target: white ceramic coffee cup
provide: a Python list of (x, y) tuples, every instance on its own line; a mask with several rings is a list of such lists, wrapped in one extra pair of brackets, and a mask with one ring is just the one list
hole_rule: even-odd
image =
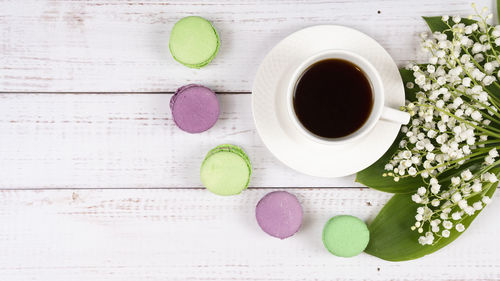
[[(302, 61), (292, 73), (289, 82), (287, 90), (287, 106), (289, 115), (292, 121), (298, 129), (309, 138), (321, 143), (328, 144), (342, 144), (360, 139), (373, 129), (380, 119), (400, 124), (407, 124), (410, 118), (409, 114), (398, 109), (391, 108), (384, 105), (384, 96), (385, 96), (383, 84), (380, 75), (374, 66), (367, 60), (358, 54), (345, 50), (332, 50), (323, 51), (312, 56)], [(304, 127), (296, 115), (293, 103), (294, 94), (298, 81), (304, 72), (312, 65), (317, 62), (327, 59), (340, 59), (348, 61), (359, 67), (364, 73), (368, 79), (372, 87), (373, 105), (371, 112), (366, 122), (356, 131), (346, 136), (337, 138), (325, 138), (314, 134)]]

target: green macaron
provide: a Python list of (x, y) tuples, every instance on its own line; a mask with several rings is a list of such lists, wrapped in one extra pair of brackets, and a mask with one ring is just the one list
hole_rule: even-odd
[(243, 150), (237, 146), (228, 144), (224, 144), (216, 147), (208, 152), (201, 166), (200, 173), (201, 182), (207, 189), (213, 193), (226, 196), (231, 195), (235, 195), (246, 189), (249, 183), (251, 172), (251, 166), (249, 158)]
[(217, 32), (211, 23), (207, 20), (198, 16), (190, 16), (181, 19), (173, 27), (170, 35), (169, 44), (170, 51), (175, 60), (188, 67), (193, 68), (200, 68), (211, 62), (215, 57), (219, 50), (220, 42)]
[(368, 244), (370, 238), (369, 231), (366, 225), (363, 221), (356, 217), (348, 215), (340, 215), (331, 218), (324, 227), (322, 237), (324, 245), (328, 251), (337, 256), (342, 257), (352, 257), (357, 255), (364, 251)]

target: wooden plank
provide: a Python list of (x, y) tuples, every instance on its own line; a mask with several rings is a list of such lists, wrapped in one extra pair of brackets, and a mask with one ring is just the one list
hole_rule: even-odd
[(500, 228), (500, 224), (494, 223), (500, 210), (500, 195), (495, 196), (495, 200), (484, 211), (465, 234), (452, 244), (436, 253), (418, 260), (399, 263), (387, 262), (365, 254), (349, 259), (333, 257), (323, 248), (321, 240), (322, 226), (330, 216), (341, 214), (352, 214), (370, 222), (391, 195), (385, 193), (364, 189), (292, 189), (303, 205), (305, 220), (300, 232), (291, 238), (280, 240), (268, 236), (259, 229), (254, 217), (254, 208), (259, 199), (270, 190), (254, 189), (234, 197), (218, 197), (204, 190), (56, 190), (34, 191), (0, 191), (0, 275), (3, 280), (15, 281), (20, 280), (197, 280), (447, 280), (500, 280), (500, 244), (496, 241)]
[[(108, 1), (96, 0), (76, 1), (0, 0), (0, 91), (47, 92), (169, 92), (186, 83), (201, 82), (219, 91), (232, 92), (249, 92), (258, 65), (268, 51), (278, 42), (289, 34), (304, 27), (321, 24), (338, 24), (356, 28), (372, 36), (384, 46), (399, 64), (419, 58), (417, 33), (427, 30), (421, 16), (449, 14), (471, 14), (470, 0), (446, 1), (425, 0), (417, 1), (383, 0), (377, 1), (314, 0), (290, 1), (233, 0), (145, 1)], [(192, 70), (175, 63), (168, 51), (168, 39), (171, 28), (178, 19), (189, 15), (200, 15), (212, 20), (221, 35), (222, 45), (219, 54), (212, 64), (201, 70)], [(487, 0), (476, 0), (478, 6), (491, 6), (493, 1)]]
[(135, 188), (158, 187), (202, 187), (199, 178), (199, 167), (207, 152), (216, 145), (230, 143), (242, 146), (249, 154), (254, 167), (250, 186), (267, 187), (308, 187), (357, 186), (351, 177), (332, 179), (318, 178), (300, 174), (280, 163), (264, 146), (255, 130), (251, 110), (250, 95), (219, 95), (222, 113), (219, 120), (213, 128), (201, 134), (192, 135), (179, 130), (171, 119), (169, 106), (170, 94), (146, 94), (142, 95), (126, 94), (0, 94), (0, 188), (107, 188), (126, 187)]

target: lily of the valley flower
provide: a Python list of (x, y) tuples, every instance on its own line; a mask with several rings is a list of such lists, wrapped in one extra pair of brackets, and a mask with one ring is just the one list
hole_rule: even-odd
[[(466, 25), (459, 16), (443, 16), (442, 20), (449, 28), (444, 33), (422, 34), (422, 49), (428, 53), (430, 57), (427, 64), (412, 64), (407, 67), (413, 72), (414, 81), (406, 84), (407, 88), (419, 90), (416, 95), (416, 101), (407, 103), (404, 108), (412, 117), (411, 123), (401, 129), (405, 135), (399, 144), (399, 149), (385, 166), (386, 173), (382, 175), (393, 177), (395, 181), (408, 177), (422, 177), (424, 183), (411, 198), (416, 203), (420, 205), (415, 216), (415, 223), (411, 228), (421, 234), (417, 241), (423, 245), (431, 245), (444, 238), (448, 238), (454, 231), (461, 232), (465, 231), (464, 219), (475, 214), (491, 201), (485, 194), (491, 187), (495, 188), (500, 175), (491, 173), (491, 169), (499, 165), (500, 133), (500, 95), (493, 95), (500, 92), (500, 26), (491, 26), (486, 23), (493, 16), (484, 9), (471, 17), (478, 20)], [(464, 169), (452, 176), (443, 176), (446, 172), (470, 163), (479, 163), (479, 168)]]

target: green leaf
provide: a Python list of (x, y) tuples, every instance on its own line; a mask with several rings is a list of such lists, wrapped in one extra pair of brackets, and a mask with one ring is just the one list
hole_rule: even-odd
[(442, 22), (442, 17), (440, 16), (435, 16), (433, 17), (423, 17), (423, 18), (433, 33), (437, 31), (442, 32), (448, 29), (450, 29), (449, 28), (443, 20)]
[[(403, 81), (404, 86), (405, 85), (409, 82), (414, 83), (415, 77), (413, 76), (413, 72), (414, 71), (403, 68), (402, 67), (399, 71)], [(420, 88), (416, 85), (414, 85), (414, 87), (410, 89), (405, 86), (405, 99), (411, 101), (416, 101), (416, 93), (420, 91)]]
[(498, 0), (496, 1), (497, 15), (497, 24), (500, 24), (500, 0)]
[[(422, 177), (413, 177), (403, 178), (396, 182), (394, 181), (393, 177), (382, 177), (383, 173), (387, 172), (384, 168), (398, 148), (399, 141), (404, 137), (404, 134), (400, 133), (394, 142), (385, 154), (373, 164), (367, 168), (357, 173), (356, 177), (356, 181), (369, 187), (381, 191), (393, 193), (405, 193), (414, 192), (419, 187), (423, 185)], [(414, 81), (413, 73), (411, 70), (401, 69), (400, 72), (404, 84)], [(405, 95), (406, 99), (412, 101), (416, 100), (415, 94), (419, 91), (418, 87), (416, 86), (411, 89), (405, 88)]]
[(485, 87), (493, 96), (499, 99), (500, 99), (500, 90), (499, 86), (495, 85), (497, 84), (492, 84), (490, 85)]
[[(413, 231), (409, 228), (414, 224), (415, 220), (416, 209), (420, 206), (411, 200), (411, 194), (396, 194), (388, 202), (369, 226), (370, 234), (370, 242), (365, 252), (371, 255), (390, 261), (402, 261), (416, 259), (432, 253), (442, 248), (455, 240), (462, 234), (454, 229), (450, 230), (451, 232), (450, 237), (441, 239), (433, 245), (427, 245), (423, 246), (418, 243), (418, 238), (421, 234), (416, 231)], [(497, 182), (484, 185), (484, 190), (488, 190), (485, 195), (491, 198), (496, 190)], [(477, 211), (473, 216), (467, 217), (461, 222), (467, 229), (481, 211)], [(469, 199), (470, 203), (480, 200), (481, 195), (476, 195)], [(489, 171), (496, 174), (500, 173), (500, 166)]]
[[(451, 38), (451, 33), (452, 32), (448, 31), (449, 27), (454, 25), (454, 22), (450, 19), (447, 21), (448, 25), (443, 21), (441, 16), (436, 16), (432, 17), (423, 17), (432, 32), (443, 32), (448, 35), (449, 38)], [(471, 24), (477, 21), (465, 18), (461, 18), (461, 22), (467, 25)]]

